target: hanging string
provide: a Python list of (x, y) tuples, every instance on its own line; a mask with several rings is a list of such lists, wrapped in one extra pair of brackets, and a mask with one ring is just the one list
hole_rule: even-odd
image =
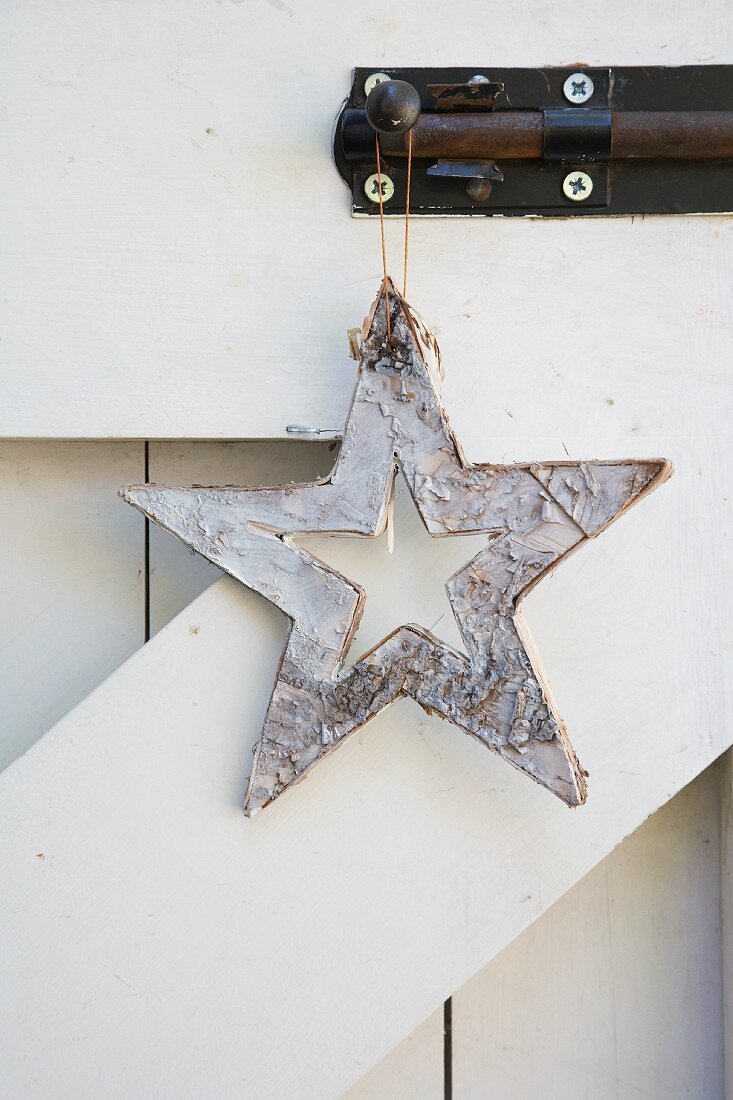
[(407, 163), (406, 197), (405, 214), (404, 251), (403, 272), (403, 298), (407, 297), (408, 248), (409, 228), (410, 197), (411, 181), (412, 155), (412, 128), (407, 133), (408, 150)]
[[(381, 164), (379, 134), (375, 130), (375, 143), (380, 225), (380, 234), (385, 297), (386, 327), (387, 343), (391, 343), (391, 318), (389, 300), (386, 253), (385, 230), (382, 190)], [(406, 195), (403, 270), (403, 298), (406, 298), (409, 249), (409, 221), (412, 157), (412, 131), (408, 131)], [(392, 554), (394, 550), (394, 495), (387, 506), (386, 526), (387, 534), (387, 553)]]
[[(388, 293), (385, 227), (383, 203), (381, 163), (379, 134), (375, 131), (375, 142), (380, 229), (383, 276), (385, 284), (385, 301), (387, 342), (391, 342), (391, 317)], [(412, 159), (412, 130), (407, 132), (407, 166), (405, 223), (403, 265), (403, 297), (406, 298), (409, 251), (409, 223)]]
[(379, 134), (375, 130), (376, 163), (379, 206), (380, 230), (383, 274), (385, 289), (385, 301), (387, 342), (391, 343), (391, 322), (388, 292), (386, 252), (384, 217), (383, 207), (382, 184), (380, 150)]

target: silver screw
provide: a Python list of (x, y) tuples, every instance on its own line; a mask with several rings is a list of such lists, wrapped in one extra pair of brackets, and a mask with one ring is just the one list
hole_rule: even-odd
[[(373, 203), (378, 204), (380, 200), (379, 192), (380, 186), (380, 178), (376, 173), (369, 176), (365, 182), (364, 187), (364, 192), (367, 198)], [(393, 197), (395, 188), (393, 182), (389, 176), (382, 172), (381, 175), (381, 193), (382, 202), (386, 203)]]
[(381, 72), (375, 72), (368, 76), (364, 84), (364, 92), (367, 97), (374, 87), (391, 79), (388, 74)]
[(577, 72), (571, 74), (565, 81), (563, 85), (563, 92), (566, 98), (569, 102), (574, 104), (583, 103), (590, 99), (594, 92), (594, 84), (591, 77), (581, 72)]
[(576, 202), (581, 202), (586, 200), (592, 192), (593, 188), (593, 182), (590, 176), (586, 172), (578, 171), (567, 174), (563, 181), (562, 187), (564, 195), (570, 200)]

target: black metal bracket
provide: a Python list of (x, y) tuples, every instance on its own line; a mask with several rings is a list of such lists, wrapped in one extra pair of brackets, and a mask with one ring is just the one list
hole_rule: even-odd
[(578, 108), (543, 109), (543, 153), (545, 162), (559, 162), (564, 164), (583, 163), (599, 161), (606, 162), (610, 160), (612, 148), (612, 114), (609, 108)]
[[(334, 155), (338, 171), (351, 189), (353, 214), (377, 215), (375, 136), (365, 114), (367, 93), (378, 79), (406, 80), (420, 95), (420, 116), (413, 130), (411, 215), (531, 215), (547, 217), (728, 212), (733, 208), (733, 65), (599, 68), (578, 65), (572, 68), (512, 69), (450, 68), (354, 69), (351, 89), (338, 117), (334, 137)], [(405, 133), (381, 138), (384, 214), (404, 214), (407, 169)]]

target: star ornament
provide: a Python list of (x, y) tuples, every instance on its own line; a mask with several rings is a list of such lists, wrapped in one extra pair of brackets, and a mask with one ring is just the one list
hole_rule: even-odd
[[(440, 714), (573, 807), (586, 801), (586, 780), (553, 702), (518, 606), (524, 594), (570, 552), (605, 529), (620, 513), (670, 476), (667, 461), (548, 462), (525, 465), (471, 465), (465, 459), (439, 400), (437, 346), (389, 280), (385, 280), (363, 327), (356, 387), (338, 458), (331, 474), (320, 481), (276, 487), (175, 488), (151, 484), (123, 487), (121, 496), (205, 558), (278, 606), (292, 621), (247, 787), (244, 810), (251, 817), (302, 777), (324, 756), (400, 696), (411, 696), (426, 712)], [(446, 581), (446, 590), (467, 653), (449, 647), (420, 625), (403, 625), (349, 666), (345, 661), (367, 598), (360, 586), (308, 553), (294, 538), (311, 535), (376, 537), (384, 532), (399, 467), (428, 533), (436, 538), (485, 533), (486, 546)]]

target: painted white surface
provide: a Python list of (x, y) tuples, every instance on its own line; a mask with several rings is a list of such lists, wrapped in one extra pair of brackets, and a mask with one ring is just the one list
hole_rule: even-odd
[[(376, 287), (380, 265), (376, 222), (350, 219), (348, 194), (330, 161), (330, 129), (354, 65), (504, 64), (590, 63), (645, 64), (728, 61), (733, 51), (733, 26), (727, 1), (607, 0), (572, 7), (562, 0), (517, 5), (466, 0), (460, 12), (407, 0), (392, 14), (352, 0), (127, 0), (5, 0), (0, 18), (7, 54), (0, 77), (6, 160), (0, 183), (3, 244), (3, 355), (0, 379), (0, 436), (247, 437), (282, 436), (289, 422), (340, 432), (351, 388), (345, 330), (361, 322)], [(448, 369), (447, 405), (458, 434), (475, 427), (470, 410), (475, 406), (487, 460), (544, 437), (548, 457), (562, 457), (562, 444), (580, 423), (604, 452), (624, 430), (657, 431), (681, 382), (706, 383), (705, 346), (724, 330), (718, 314), (731, 285), (717, 276), (721, 256), (732, 254), (730, 228), (719, 219), (555, 222), (414, 219), (412, 231), (410, 297), (439, 333)], [(391, 267), (399, 275), (401, 225), (388, 226)]]
[[(444, 1100), (443, 1033), (443, 1008), (435, 1012), (421, 1025), (395, 1047), (355, 1085), (344, 1094), (343, 1100)], [(384, 995), (391, 995), (388, 989)]]
[[(335, 444), (319, 442), (174, 442), (159, 441), (149, 444), (149, 474), (151, 480), (163, 483), (241, 484), (282, 483), (292, 480), (306, 480), (326, 473), (335, 459)], [(345, 1100), (444, 1100), (443, 1047), (443, 1011), (441, 1007), (398, 1044), (345, 1094)], [(221, 575), (219, 570), (197, 555), (193, 555), (176, 539), (150, 524), (151, 629), (154, 634)], [(384, 553), (383, 539), (370, 557), (369, 565), (395, 565)], [(422, 585), (423, 596), (429, 602), (435, 598), (436, 586)], [(410, 523), (418, 514), (413, 510), (402, 509), (404, 522)], [(337, 549), (337, 543), (321, 540), (331, 555)], [(385, 997), (391, 997), (391, 986), (385, 990)]]
[[(268, 606), (227, 581), (216, 584), (0, 778), (2, 875), (13, 887), (3, 918), (1, 994), (5, 1002), (3, 1090), (32, 1097), (105, 1090), (110, 1096), (169, 1090), (183, 1097), (214, 1088), (219, 1096), (240, 1095), (242, 1080), (255, 1081), (260, 1095), (337, 1096), (657, 807), (727, 745), (733, 727), (721, 655), (729, 618), (724, 567), (729, 557), (722, 532), (701, 560), (698, 531), (722, 525), (722, 442), (684, 444), (669, 437), (650, 448), (678, 459), (676, 478), (531, 593), (526, 613), (592, 785), (589, 806), (572, 813), (466, 738), (404, 703), (374, 722), (278, 803), (248, 825), (239, 813), (249, 747), (258, 734), (285, 625)], [(633, 621), (636, 648), (618, 646)], [(41, 1038), (46, 1043), (43, 1063), (31, 1056)]]
[[(620, 1096), (657, 1095), (654, 1090), (629, 1092), (629, 1066), (637, 1081), (663, 1080), (667, 1095), (717, 1096), (721, 1018), (714, 1010), (720, 999), (717, 891), (717, 794), (709, 772), (619, 848), (454, 997), (455, 1094), (461, 1100), (484, 1097), (491, 1083), (498, 1095), (533, 1096), (554, 1077), (559, 1050), (565, 1100), (612, 1094), (613, 1067), (618, 1067)], [(142, 521), (114, 497), (126, 449), (122, 445), (35, 443), (3, 444), (0, 507), (13, 520), (14, 540), (2, 544), (4, 604), (20, 615), (34, 596), (44, 611), (25, 620), (23, 667), (16, 667), (13, 646), (0, 654), (0, 675), (10, 687), (3, 704), (22, 719), (38, 706), (57, 717), (67, 708), (67, 680), (83, 670), (87, 687), (105, 674), (94, 663), (110, 653), (126, 621), (142, 632), (141, 587), (135, 584), (100, 593), (102, 577), (116, 584), (119, 570), (107, 571), (121, 545), (127, 562), (142, 556)], [(151, 475), (159, 480), (258, 481), (268, 469), (285, 479), (321, 472), (328, 444), (172, 444), (151, 445)], [(431, 1100), (442, 1096), (442, 1013), (436, 1012), (353, 1087), (348, 1096)], [(154, 629), (205, 586), (217, 572), (154, 529), (151, 533), (151, 589)], [(15, 1096), (63, 1096), (50, 1081), (44, 1091), (29, 1080)], [(77, 544), (79, 516), (94, 515), (93, 528), (84, 519), (85, 541), (96, 548), (88, 558)], [(31, 540), (56, 550), (53, 556), (18, 554), (18, 547)], [(37, 1031), (45, 1040), (57, 1029), (50, 1011), (41, 1014)], [(33, 692), (13, 694), (12, 669), (34, 685)], [(618, 1054), (612, 1059), (611, 998), (616, 998)], [(384, 1000), (394, 997), (397, 972), (390, 973)], [(3, 736), (13, 737), (16, 726), (3, 722)], [(101, 531), (113, 533), (114, 541), (99, 543)], [(132, 447), (132, 461), (141, 463), (141, 448)], [(53, 661), (47, 661), (44, 646), (54, 644)], [(145, 1073), (134, 1094), (146, 1093)], [(405, 532), (398, 516), (397, 548)], [(74, 583), (81, 564), (85, 585)], [(94, 820), (104, 823), (107, 815), (100, 809)], [(90, 579), (98, 598), (88, 599)], [(80, 1096), (76, 1085), (63, 1088)]]
[[(119, 483), (142, 478), (144, 466), (142, 443), (8, 441), (0, 443), (0, 512), (4, 534), (0, 548), (0, 602), (5, 643), (0, 650), (0, 769), (20, 754), (142, 644), (144, 633), (144, 531), (142, 519), (116, 497)], [(218, 481), (314, 476), (329, 465), (331, 444), (288, 443), (153, 445), (150, 449), (150, 476), (175, 477), (188, 459), (188, 481), (204, 475)], [(358, 1082), (348, 1100), (390, 1097), (442, 1100), (442, 1011), (432, 1015)], [(169, 538), (156, 541), (157, 529), (151, 531), (150, 588), (153, 629), (159, 629), (219, 573)]]
[(144, 557), (140, 523), (115, 496), (115, 484), (143, 472), (143, 445), (138, 443), (79, 444), (59, 441), (40, 443), (0, 441), (0, 626), (0, 769), (29, 747), (38, 737), (136, 650), (143, 642)]
[[(721, 953), (731, 937), (720, 940), (720, 801), (717, 784), (730, 772), (716, 765), (696, 780), (624, 842), (453, 997), (454, 1095), (460, 1100), (479, 1100), (488, 1094), (521, 1100), (550, 1095), (553, 1087), (564, 1100), (620, 1095), (656, 1097), (663, 1086), (665, 1096), (722, 1097)], [(150, 445), (151, 479), (172, 483), (251, 484), (266, 476), (286, 480), (318, 474), (333, 457), (328, 444), (170, 443)], [(385, 1057), (348, 1093), (348, 1100), (395, 1097), (443, 1098), (442, 1009)], [(191, 600), (219, 575), (217, 570), (154, 527), (150, 531), (154, 630)], [(384, 559), (373, 546), (358, 546), (361, 563), (394, 566), (394, 559)], [(348, 553), (348, 542), (325, 542), (321, 550), (337, 565), (336, 555)], [(409, 508), (398, 513), (397, 552), (402, 544), (400, 529), (413, 520)], [(363, 571), (359, 574), (368, 592), (381, 597)], [(731, 876), (724, 862), (724, 890)], [(428, 585), (423, 598), (436, 598)]]
[(722, 941), (723, 1017), (726, 1097), (733, 1095), (733, 754), (729, 753), (721, 760), (720, 773), (721, 829), (721, 897)]
[(720, 768), (715, 765), (685, 789), (592, 871), (453, 997), (453, 1083), (457, 1100), (482, 1100), (488, 1096), (516, 1100), (683, 1100), (724, 1100), (720, 895)]
[[(163, 484), (246, 485), (277, 484), (310, 479), (328, 473), (334, 461), (338, 444), (306, 441), (266, 442), (156, 441), (149, 445), (149, 480)], [(222, 574), (206, 560), (192, 553), (180, 542), (154, 524), (150, 524), (150, 609), (151, 633), (157, 632)], [(138, 515), (137, 519), (142, 528), (143, 519)]]

